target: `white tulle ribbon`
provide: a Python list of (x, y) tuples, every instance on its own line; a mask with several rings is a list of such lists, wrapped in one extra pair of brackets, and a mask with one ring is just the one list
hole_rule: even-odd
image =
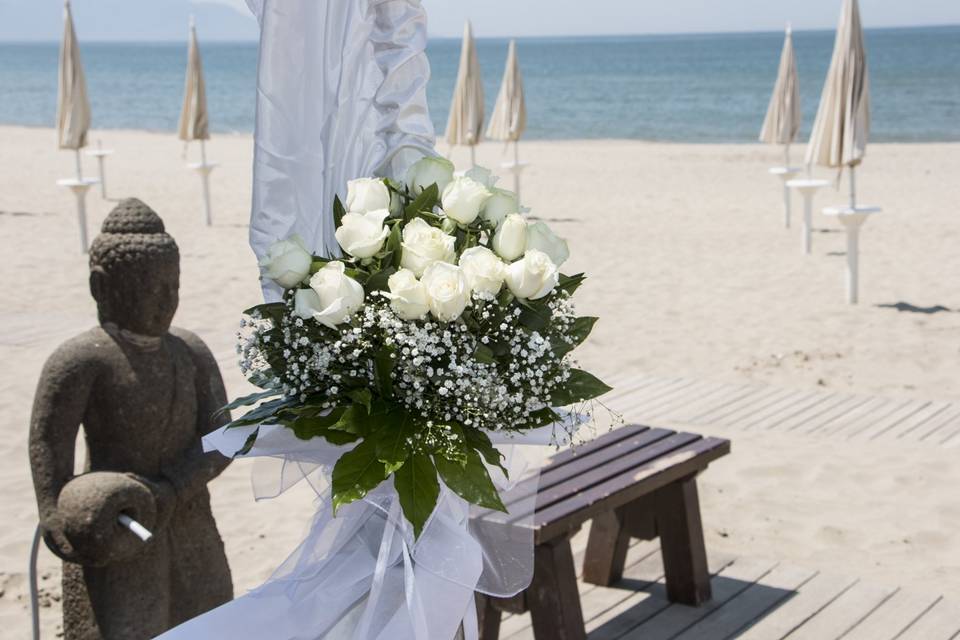
[[(306, 478), (318, 495), (317, 510), (307, 537), (264, 585), (159, 637), (165, 640), (228, 637), (232, 639), (417, 640), (452, 639), (462, 626), (465, 640), (477, 640), (477, 623), (474, 592), (508, 598), (528, 586), (533, 572), (533, 511), (543, 446), (574, 430), (580, 419), (570, 416), (562, 427), (547, 427), (519, 436), (490, 435), (505, 456), (510, 479), (495, 467), (487, 467), (510, 513), (491, 512), (471, 505), (442, 485), (437, 506), (417, 540), (403, 513), (391, 482), (385, 482), (362, 500), (343, 507), (332, 516), (329, 481), (334, 463), (352, 446), (333, 446), (320, 439), (298, 440), (287, 427), (261, 426), (255, 446), (243, 457), (259, 459), (254, 472), (254, 488), (257, 499), (273, 497)], [(234, 456), (253, 431), (253, 427), (219, 430), (204, 438), (204, 449)]]

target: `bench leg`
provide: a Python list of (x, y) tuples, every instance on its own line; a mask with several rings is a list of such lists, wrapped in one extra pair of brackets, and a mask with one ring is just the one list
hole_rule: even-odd
[(527, 592), (527, 599), (532, 620), (534, 635), (537, 640), (586, 640), (586, 635), (576, 579), (576, 571), (572, 552), (568, 536), (538, 545), (535, 549), (534, 572), (533, 581)]
[(624, 509), (617, 509), (599, 514), (592, 520), (583, 567), (583, 580), (588, 583), (604, 586), (609, 586), (619, 581), (622, 577), (630, 539), (626, 524), (626, 513)]
[(656, 492), (657, 510), (657, 525), (660, 538), (668, 597), (671, 601), (694, 606), (698, 606), (711, 599), (711, 591), (695, 475), (666, 486)]
[(475, 595), (476, 600), (479, 626), (479, 640), (498, 640), (499, 636), (501, 620), (501, 611), (494, 606), (493, 600), (489, 597), (479, 593)]

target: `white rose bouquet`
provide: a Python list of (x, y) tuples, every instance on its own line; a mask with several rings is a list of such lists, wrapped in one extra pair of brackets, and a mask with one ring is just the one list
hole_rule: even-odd
[[(570, 353), (588, 337), (597, 318), (575, 316), (571, 298), (585, 276), (561, 274), (560, 267), (569, 255), (568, 246), (542, 222), (530, 223), (521, 213), (515, 194), (494, 188), (489, 172), (477, 169), (455, 178), (453, 164), (439, 158), (425, 158), (411, 168), (405, 185), (371, 177), (350, 182), (345, 207), (338, 198), (333, 205), (337, 239), (345, 257), (312, 256), (297, 236), (277, 242), (261, 263), (262, 273), (285, 289), (283, 301), (250, 308), (241, 324), (241, 368), (261, 392), (233, 401), (228, 408), (253, 407), (230, 427), (282, 424), (302, 439), (322, 438), (333, 445), (355, 445), (337, 461), (332, 474), (333, 509), (354, 501), (392, 477), (404, 513), (418, 536), (438, 500), (440, 481), (465, 500), (488, 509), (505, 510), (486, 465), (502, 466), (501, 455), (488, 438), (490, 432), (520, 433), (561, 421), (557, 408), (592, 400), (611, 389), (594, 376), (575, 367)], [(242, 454), (257, 442), (253, 431)]]

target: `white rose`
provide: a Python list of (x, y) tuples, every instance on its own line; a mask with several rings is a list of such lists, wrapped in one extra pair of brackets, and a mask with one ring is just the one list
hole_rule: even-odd
[(488, 189), (482, 184), (468, 177), (457, 177), (445, 187), (442, 193), (442, 204), (444, 212), (448, 217), (464, 225), (469, 225), (477, 218), (483, 205), (491, 195)]
[(491, 251), (487, 247), (477, 246), (466, 250), (462, 254), (459, 261), (459, 265), (463, 270), (472, 291), (492, 294), (496, 295), (501, 289), (506, 273), (506, 265)]
[(498, 227), (493, 239), (493, 247), (497, 254), (506, 261), (512, 261), (524, 254), (527, 241), (527, 222), (523, 216), (518, 213), (514, 213), (507, 216)]
[(391, 302), (391, 306), (400, 318), (407, 320), (416, 320), (424, 318), (429, 311), (429, 299), (424, 285), (418, 281), (414, 273), (410, 270), (402, 268), (388, 278), (389, 293), (387, 295)]
[(437, 184), (438, 188), (441, 193), (453, 179), (454, 171), (453, 163), (441, 157), (428, 156), (423, 158), (411, 166), (407, 173), (406, 182), (409, 189), (415, 195), (433, 184)]
[(285, 289), (293, 288), (303, 281), (309, 274), (313, 258), (309, 251), (307, 251), (304, 241), (297, 235), (292, 235), (289, 239), (276, 242), (270, 246), (266, 254), (259, 262), (263, 275), (272, 280)]
[(420, 277), (430, 265), (436, 262), (453, 263), (456, 257), (455, 248), (455, 238), (445, 233), (440, 229), (431, 226), (421, 218), (415, 218), (404, 227), (402, 234), (402, 247), (401, 266), (410, 270)]
[(356, 258), (369, 258), (379, 252), (390, 232), (384, 225), (384, 221), (390, 214), (386, 208), (365, 213), (357, 213), (351, 212), (344, 215), (340, 227), (336, 229), (335, 236), (341, 247), (350, 255)]
[(548, 255), (538, 250), (528, 250), (523, 259), (508, 265), (505, 279), (509, 289), (517, 298), (534, 300), (546, 296), (557, 286), (559, 279), (559, 272), (557, 267), (550, 259)]
[(449, 322), (458, 318), (465, 308), (470, 296), (470, 289), (463, 271), (460, 267), (442, 262), (437, 262), (428, 267), (421, 280), (427, 294), (429, 301), (430, 310), (434, 317), (443, 322)]
[(481, 217), (487, 222), (495, 227), (509, 215), (520, 211), (520, 206), (516, 194), (510, 191), (499, 189), (491, 189), (492, 196), (487, 200), (481, 213)]
[(555, 235), (548, 225), (541, 221), (529, 225), (527, 229), (527, 250), (535, 249), (541, 251), (549, 256), (552, 262), (558, 267), (562, 265), (569, 257), (570, 253), (567, 241)]
[(495, 185), (499, 178), (493, 175), (491, 170), (480, 166), (476, 166), (465, 172), (465, 176), (478, 182), (491, 189)]
[(384, 209), (389, 209), (391, 202), (391, 193), (382, 178), (360, 178), (348, 182), (348, 193), (345, 205), (347, 212), (362, 213)]
[(298, 295), (295, 309), (302, 318), (307, 312), (314, 320), (331, 328), (335, 328), (362, 306), (364, 301), (364, 290), (358, 282), (345, 274), (345, 264), (340, 261), (333, 261), (326, 265), (310, 278), (310, 288), (318, 297), (314, 298), (308, 294)]

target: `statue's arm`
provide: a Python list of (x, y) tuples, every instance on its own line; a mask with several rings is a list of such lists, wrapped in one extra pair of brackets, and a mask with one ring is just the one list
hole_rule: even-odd
[(73, 478), (75, 440), (99, 372), (96, 360), (85, 356), (83, 347), (68, 343), (58, 349), (45, 364), (36, 391), (30, 424), (29, 454), (41, 525), (47, 544), (54, 553), (67, 560), (72, 559), (73, 550), (63, 533), (63, 525), (57, 509), (57, 501), (62, 488)]
[(164, 475), (174, 487), (179, 499), (189, 499), (194, 493), (220, 474), (231, 461), (217, 452), (203, 453), (201, 437), (230, 422), (229, 414), (214, 416), (227, 402), (225, 387), (215, 358), (205, 344), (193, 333), (175, 328), (170, 332), (182, 340), (189, 349), (197, 370), (196, 381), (197, 415), (196, 438), (192, 446), (163, 469)]

